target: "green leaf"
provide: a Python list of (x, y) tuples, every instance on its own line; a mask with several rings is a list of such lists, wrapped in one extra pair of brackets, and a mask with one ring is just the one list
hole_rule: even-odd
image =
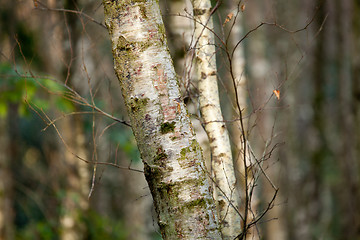
[(42, 85), (50, 91), (53, 92), (65, 92), (66, 90), (65, 86), (64, 86), (61, 84), (56, 82), (56, 81), (49, 79), (42, 79), (40, 82)]
[(5, 117), (7, 116), (8, 108), (8, 104), (7, 106), (6, 102), (2, 101), (0, 101), (0, 117), (4, 118)]
[(58, 97), (55, 102), (56, 107), (61, 111), (66, 113), (75, 111), (75, 108), (72, 102), (68, 100), (61, 97)]
[(29, 116), (29, 110), (26, 104), (25, 103), (21, 103), (23, 104), (18, 105), (18, 114), (22, 117)]
[(50, 105), (49, 101), (44, 99), (36, 98), (35, 98), (30, 102), (33, 104), (38, 108), (44, 110), (44, 111), (49, 109)]

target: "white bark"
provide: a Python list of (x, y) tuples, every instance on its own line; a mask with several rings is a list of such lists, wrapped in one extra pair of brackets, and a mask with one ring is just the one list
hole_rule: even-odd
[(217, 83), (216, 50), (214, 43), (214, 36), (211, 31), (213, 28), (213, 22), (210, 15), (211, 11), (211, 2), (202, 0), (193, 0), (194, 15), (195, 23), (195, 35), (197, 40), (196, 53), (199, 83), (198, 83), (200, 108), (206, 131), (209, 139), (212, 156), (212, 167), (216, 188), (214, 196), (217, 202), (218, 213), (220, 220), (222, 234), (224, 239), (234, 239), (241, 232), (240, 216), (237, 210), (238, 193), (235, 189), (235, 175), (231, 149), (228, 132), (224, 122), (221, 110)]
[(179, 86), (166, 43), (165, 32), (158, 4), (155, 0), (114, 1), (104, 0), (105, 20), (112, 42), (115, 70), (120, 82), (125, 103), (127, 107), (133, 131), (143, 160), (145, 174), (153, 197), (161, 232), (164, 239), (220, 239), (209, 182), (206, 177), (201, 151), (196, 141), (186, 109), (180, 97)]

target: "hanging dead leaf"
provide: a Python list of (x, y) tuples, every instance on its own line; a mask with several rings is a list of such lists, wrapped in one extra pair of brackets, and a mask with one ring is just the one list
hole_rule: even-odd
[(223, 26), (231, 20), (233, 16), (233, 13), (229, 13), (226, 18), (223, 24)]
[(245, 4), (242, 4), (240, 8), (243, 13), (245, 9)]
[(278, 89), (274, 90), (273, 91), (273, 92), (278, 100), (280, 100), (280, 90), (276, 90)]

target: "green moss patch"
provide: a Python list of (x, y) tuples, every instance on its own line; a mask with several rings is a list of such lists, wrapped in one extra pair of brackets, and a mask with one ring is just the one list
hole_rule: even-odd
[(141, 110), (146, 106), (148, 102), (148, 98), (138, 99), (140, 98), (135, 98), (129, 101), (129, 102), (132, 112), (137, 112)]
[(174, 132), (175, 126), (176, 123), (174, 122), (166, 122), (162, 124), (161, 123), (161, 127), (160, 130), (162, 134), (165, 134), (170, 132)]

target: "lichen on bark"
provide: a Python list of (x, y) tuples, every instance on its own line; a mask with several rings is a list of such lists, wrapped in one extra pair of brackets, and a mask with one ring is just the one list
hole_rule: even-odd
[[(220, 234), (218, 230), (216, 214), (210, 189), (210, 184), (206, 174), (201, 152), (196, 141), (187, 112), (181, 97), (177, 78), (167, 46), (164, 28), (157, 0), (112, 1), (104, 0), (105, 22), (109, 30), (114, 58), (114, 68), (120, 84), (132, 127), (144, 165), (144, 170), (154, 202), (155, 207), (161, 232), (164, 239), (220, 239)], [(190, 147), (191, 151), (181, 153), (182, 149)]]

